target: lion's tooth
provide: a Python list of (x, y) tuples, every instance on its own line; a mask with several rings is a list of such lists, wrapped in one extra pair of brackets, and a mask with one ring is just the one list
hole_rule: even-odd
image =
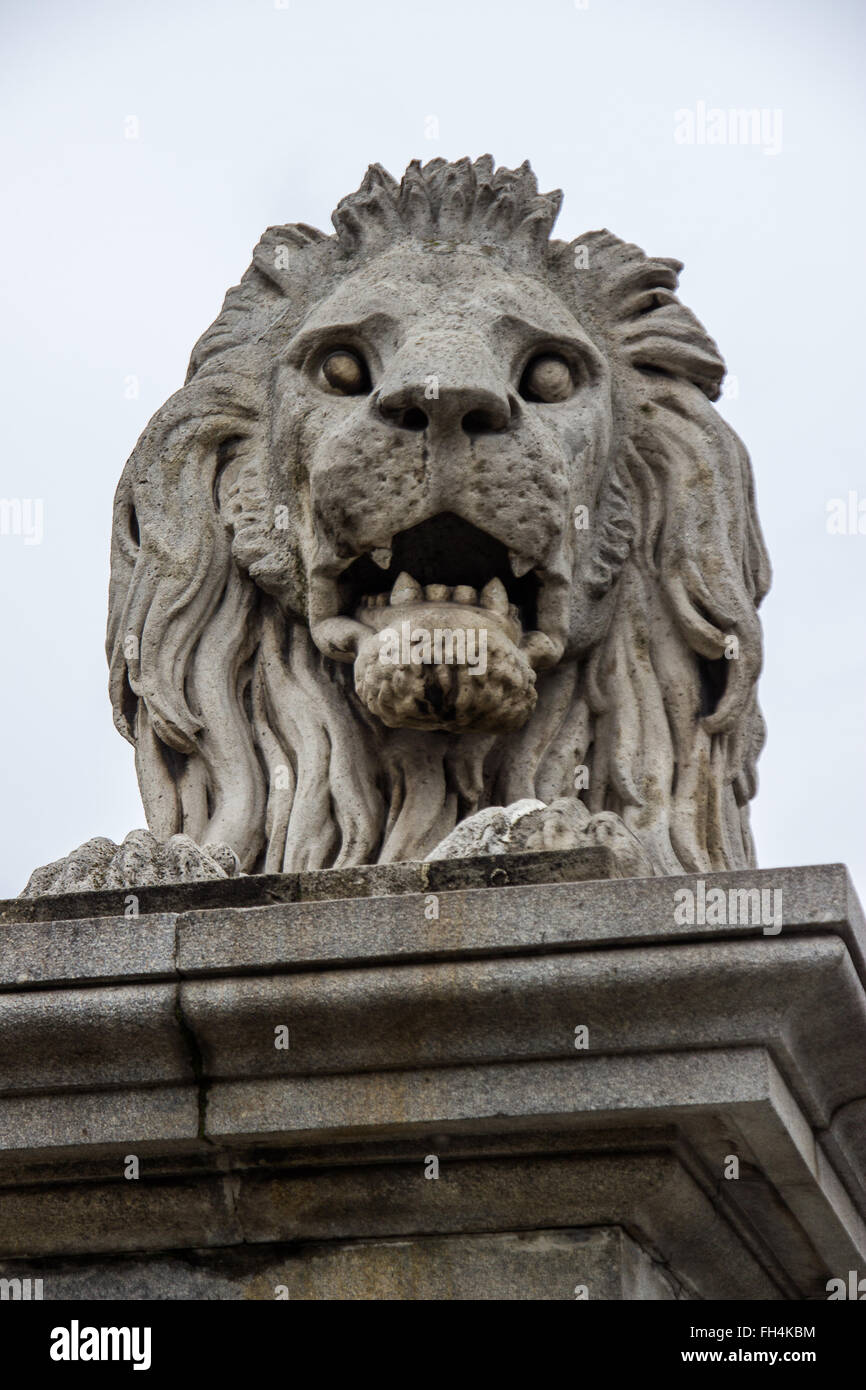
[(520, 625), (520, 615), (519, 610), (514, 604), (509, 604), (508, 609), (508, 617), (515, 623)]
[(504, 615), (508, 613), (508, 596), (504, 585), (499, 578), (495, 577), (485, 585), (480, 594), (480, 606)]
[(382, 547), (372, 550), (370, 553), (373, 560), (378, 567), (384, 570), (388, 570), (392, 562), (392, 552), (390, 548)]
[(384, 593), (380, 593), (375, 596), (374, 603), (376, 607), (384, 607), (389, 603), (388, 595)]
[(516, 578), (521, 578), (533, 568), (533, 561), (524, 557), (513, 551), (509, 551), (509, 559), (512, 571)]
[(424, 591), (424, 595), (427, 600), (437, 602), (448, 602), (451, 596), (451, 587), (440, 584), (430, 584), (425, 587)]
[(470, 586), (461, 585), (454, 588), (452, 598), (454, 603), (469, 606), (476, 606), (478, 602), (478, 595), (476, 589)]
[(400, 573), (393, 586), (390, 597), (390, 604), (395, 605), (417, 602), (423, 597), (423, 590), (421, 585), (405, 571)]

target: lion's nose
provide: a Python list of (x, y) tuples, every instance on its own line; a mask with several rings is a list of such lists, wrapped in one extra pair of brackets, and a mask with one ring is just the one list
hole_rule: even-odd
[(448, 352), (446, 343), (424, 340), (400, 354), (387, 371), (376, 395), (376, 404), (380, 415), (398, 428), (410, 430), (461, 430), (471, 435), (503, 430), (509, 425), (513, 410), (505, 382), (499, 380), (495, 361), (486, 349), (468, 344), (464, 338), (459, 344), (460, 352)]
[(401, 428), (411, 430), (424, 430), (430, 425), (460, 426), (467, 434), (478, 434), (505, 429), (511, 417), (510, 403), (505, 395), (473, 388), (441, 388), (434, 394), (435, 386), (417, 385), (379, 393), (378, 404), (379, 411), (387, 420)]

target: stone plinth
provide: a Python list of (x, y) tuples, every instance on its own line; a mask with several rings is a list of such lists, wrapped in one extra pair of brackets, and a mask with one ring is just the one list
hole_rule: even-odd
[[(866, 1268), (866, 929), (842, 865), (724, 874), (618, 881), (603, 849), (246, 879), (1, 904), (0, 1277), (42, 1278), (45, 1298), (539, 1298), (768, 1300), (826, 1298), (826, 1280)], [(708, 899), (712, 888), (773, 890), (778, 911), (771, 926), (679, 921), (682, 888)]]

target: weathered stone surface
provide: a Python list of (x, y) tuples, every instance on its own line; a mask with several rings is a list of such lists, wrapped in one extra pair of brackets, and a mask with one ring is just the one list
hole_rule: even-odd
[[(332, 237), (299, 223), (268, 228), (242, 281), (194, 349), (186, 384), (151, 420), (126, 467), (115, 497), (108, 644), (115, 723), (136, 746), (136, 764), (150, 832), (136, 830), (120, 847), (100, 838), (32, 876), (30, 894), (121, 888), (245, 872), (273, 874), (490, 850), (488, 823), (448, 839), (476, 813), (536, 800), (531, 847), (607, 845), (618, 876), (743, 869), (755, 862), (747, 818), (764, 727), (754, 694), (762, 653), (757, 609), (770, 582), (747, 456), (738, 438), (713, 408), (725, 370), (715, 342), (676, 297), (678, 262), (649, 257), (605, 230), (565, 243), (550, 239), (562, 194), (540, 194), (529, 165), (508, 171), (489, 158), (410, 165), (399, 185), (378, 165), (334, 211)], [(511, 853), (508, 825), (498, 847)]]
[(162, 842), (148, 830), (130, 831), (120, 846), (105, 837), (93, 838), (65, 858), (36, 870), (21, 894), (22, 898), (36, 898), (46, 895), (61, 895), (71, 891), (106, 891), (182, 881), (197, 881), (235, 877), (239, 871), (239, 862), (233, 850), (225, 845), (198, 846), (188, 835), (176, 834)]
[(175, 985), (149, 982), (117, 987), (8, 991), (0, 994), (0, 1035), (4, 1065), (4, 1092), (59, 1091), (88, 1080), (94, 1085), (144, 1085), (154, 1081), (173, 1082), (193, 1076), (177, 1017), (177, 991)]
[(126, 1146), (124, 1153), (118, 1152), (116, 1180), (110, 1184), (83, 1182), (72, 1188), (54, 1182), (3, 1191), (2, 1238), (3, 1254), (37, 1257), (49, 1254), (67, 1255), (90, 1251), (109, 1253), (213, 1244), (233, 1244), (241, 1238), (233, 1210), (231, 1188), (226, 1182), (172, 1183), (123, 1179)]
[(540, 195), (530, 169), (499, 170), (488, 159), (409, 166), (400, 186), (377, 165), (334, 212), (334, 237), (300, 224), (268, 229), (248, 271), (194, 351), (186, 384), (150, 421), (115, 496), (108, 648), (116, 725), (133, 743), (148, 825), (117, 845), (100, 837), (34, 874), (21, 900), (0, 905), (0, 1266), (3, 1278), (44, 1278), (48, 1297), (371, 1298), (592, 1298), (781, 1299), (823, 1297), (827, 1280), (866, 1264), (866, 927), (842, 866), (757, 872), (747, 819), (764, 728), (755, 697), (762, 649), (757, 611), (770, 580), (745, 449), (713, 407), (725, 369), (714, 342), (675, 296), (678, 268), (600, 231), (567, 245), (550, 239), (561, 195)]
[[(115, 1171), (121, 1171), (120, 1158), (132, 1149), (136, 1152), (149, 1144), (179, 1146), (200, 1142), (201, 1106), (199, 1093), (189, 1082), (184, 1086), (163, 1084), (154, 1089), (109, 1089), (103, 1092), (27, 1094), (0, 1097), (0, 1160), (26, 1154), (60, 1163), (82, 1151), (96, 1156), (107, 1150), (115, 1155)], [(91, 1083), (98, 1078), (98, 1068), (94, 1067)]]
[[(593, 1300), (669, 1300), (681, 1296), (670, 1274), (653, 1261), (619, 1226), (580, 1229), (407, 1239), (346, 1244), (300, 1245), (288, 1248), (230, 1249), (171, 1257), (53, 1264), (47, 1279), (38, 1266), (8, 1266), (20, 1277), (42, 1277), (45, 1300), (129, 1299), (454, 1300), (573, 1300), (576, 1296)], [(0, 1262), (0, 1278), (7, 1270)]]
[[(199, 1250), (290, 1245), (290, 1250), (237, 1279), (213, 1256), (208, 1297), (272, 1297), (256, 1279), (282, 1268), (295, 1297), (354, 1296), (364, 1288), (399, 1289), (401, 1266), (352, 1243), (410, 1241), (418, 1287), (470, 1298), (478, 1260), (463, 1238), (620, 1226), (671, 1282), (632, 1296), (772, 1299), (822, 1296), (826, 1280), (866, 1260), (862, 1062), (866, 1041), (862, 919), (841, 867), (706, 876), (703, 893), (771, 883), (783, 895), (772, 925), (678, 921), (675, 895), (698, 892), (701, 879), (581, 880), (418, 893), (416, 875), (442, 868), (478, 883), (503, 857), (336, 873), (360, 895), (330, 898), (326, 872), (304, 881), (313, 899), (253, 907), (192, 908), (208, 883), (175, 888), (177, 913), (154, 915), (150, 974), (146, 917), (26, 922), (0, 998), (4, 1083), (0, 1101), (0, 1255), (13, 1271), (34, 1260), (47, 1275), (73, 1254), (98, 1291), (110, 1256), (149, 1251), (156, 1289), (192, 1289), (188, 1274), (160, 1274), (163, 1256), (179, 1251), (174, 1271), (196, 1267)], [(508, 1240), (492, 1286), (520, 1297)], [(545, 853), (526, 856), (534, 871), (567, 872), (570, 860)], [(606, 1289), (623, 1289), (621, 1264), (608, 1249)], [(533, 1288), (562, 1267), (536, 1264)], [(130, 944), (128, 964), (111, 944), (112, 932)], [(130, 1155), (141, 1165), (138, 1179), (124, 1176)], [(431, 1156), (439, 1163), (438, 1179), (424, 1177)], [(32, 973), (46, 942), (42, 979)]]
[[(614, 882), (572, 890), (566, 886), (609, 877), (614, 865), (606, 850), (598, 849), (322, 871), (298, 875), (274, 875), (148, 888), (136, 895), (142, 917), (123, 918), (125, 895), (92, 893), (0, 902), (0, 984), (35, 983), (89, 976), (119, 979), (169, 968), (175, 931), (182, 973), (361, 959), (446, 956), (456, 952), (501, 952), (511, 944), (571, 948), (764, 936), (762, 924), (678, 923), (675, 894), (684, 887), (696, 894), (698, 882), (709, 890), (777, 892), (783, 901), (784, 935), (804, 931), (840, 935), (866, 980), (866, 922), (844, 864), (677, 878)], [(411, 895), (396, 910), (387, 899), (402, 894)], [(523, 890), (534, 883), (547, 885), (544, 895)], [(344, 911), (345, 899), (373, 899)], [(274, 909), (252, 913), (236, 910), (251, 906)], [(473, 891), (483, 886), (495, 887), (495, 894)]]
[[(283, 1169), (235, 1166), (229, 1178), (149, 1179), (146, 1159), (139, 1182), (101, 1182), (6, 1192), (0, 1218), (3, 1255), (34, 1259), (78, 1252), (81, 1256), (132, 1251), (263, 1245), (290, 1241), (300, 1264), (309, 1242), (393, 1238), (412, 1240), (432, 1234), (527, 1231), (626, 1223), (688, 1296), (779, 1298), (795, 1288), (766, 1249), (744, 1240), (734, 1209), (703, 1189), (660, 1135), (645, 1135), (642, 1144), (624, 1132), (620, 1155), (593, 1152), (593, 1145), (549, 1135), (550, 1153), (538, 1154), (539, 1134), (521, 1155), (520, 1138), (493, 1133), (485, 1151), (476, 1138), (472, 1156), (461, 1152), (460, 1139), (439, 1136), (440, 1167), (438, 1180), (424, 1178), (430, 1146), (416, 1142), (414, 1156), (330, 1152), (339, 1162), (297, 1164)], [(797, 1249), (799, 1278), (807, 1281), (822, 1269), (802, 1237)], [(416, 1252), (419, 1265), (426, 1249), (422, 1242)], [(45, 1217), (60, 1225), (45, 1228)], [(673, 1203), (679, 1220), (670, 1220)]]
[[(187, 981), (180, 988), (181, 1007), (211, 1074), (223, 1078), (349, 1073), (356, 1097), (360, 1097), (365, 1075), (384, 1068), (462, 1066), (494, 1055), (501, 1064), (510, 1059), (574, 1057), (576, 1025), (589, 1029), (587, 1069), (603, 1056), (674, 1049), (686, 1039), (693, 1047), (774, 1043), (809, 1073), (814, 1113), (826, 1122), (839, 1104), (858, 1093), (866, 1031), (863, 991), (842, 942), (829, 939), (682, 946), (669, 953), (654, 948), (548, 956), (307, 972), (274, 977)], [(288, 1052), (274, 1049), (274, 1028), (284, 1022), (291, 1032)], [(376, 1077), (377, 1094), (387, 1093), (387, 1077)], [(763, 992), (755, 997), (755, 977), (762, 981)]]
[[(101, 916), (35, 921), (15, 921), (11, 929), (0, 919), (0, 988), (34, 986), (59, 980), (65, 983), (102, 979), (129, 979), (139, 976), (168, 975), (174, 973), (176, 949), (176, 915), (171, 913), (153, 913), (146, 916)], [(13, 917), (20, 899), (6, 905)], [(34, 900), (46, 908), (46, 900)], [(90, 893), (78, 897), (92, 898)]]
[[(136, 887), (134, 894), (124, 890), (93, 890), (0, 901), (0, 927), (28, 922), (64, 922), (81, 918), (168, 913), (224, 907), (247, 907), (299, 901), (308, 902), (359, 897), (379, 897), (405, 893), (426, 893), (478, 887), (500, 887), (504, 885), (579, 881), (619, 877), (618, 864), (610, 849), (600, 846), (544, 852), (509, 853), (507, 862), (478, 858), (363, 866), (288, 874), (254, 875)], [(6, 945), (13, 951), (16, 939), (9, 936)]]
[(652, 875), (652, 863), (636, 836), (630, 832), (619, 817), (607, 811), (591, 816), (583, 802), (574, 797), (557, 799), (549, 806), (530, 799), (514, 803), (508, 807), (493, 807), (477, 812), (459, 824), (428, 857), (429, 861), (478, 855), (508, 854), (526, 851), (564, 850), (587, 846), (603, 845), (615, 856), (621, 877), (644, 877)]

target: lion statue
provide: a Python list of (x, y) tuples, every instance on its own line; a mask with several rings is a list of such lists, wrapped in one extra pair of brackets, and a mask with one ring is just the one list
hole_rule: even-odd
[(770, 583), (747, 453), (715, 409), (725, 368), (715, 343), (675, 295), (681, 263), (653, 257), (601, 230), (567, 243), (550, 239), (562, 194), (540, 194), (529, 164), (508, 171), (487, 158), (410, 164), (399, 184), (379, 165), (335, 209), (333, 236), (300, 223), (267, 229), (248, 270), (194, 350), (185, 384), (147, 425), (120, 479), (114, 510), (107, 654), (116, 727), (132, 742), (149, 831), (134, 831), (120, 847), (102, 838), (32, 875), (27, 894), (227, 874), (293, 871), (581, 843), (610, 843), (632, 873), (670, 874), (742, 868), (755, 862), (747, 812), (765, 727), (755, 698), (762, 651), (757, 609)]

